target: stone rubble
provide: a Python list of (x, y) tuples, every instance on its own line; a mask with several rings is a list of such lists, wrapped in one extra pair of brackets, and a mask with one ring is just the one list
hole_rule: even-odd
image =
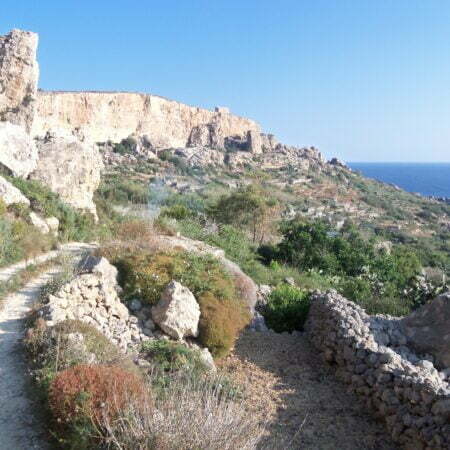
[(349, 389), (364, 397), (368, 407), (384, 420), (394, 440), (409, 449), (448, 449), (450, 445), (450, 404), (449, 369), (439, 371), (434, 367), (432, 355), (417, 355), (407, 346), (408, 340), (401, 327), (399, 319), (381, 315), (368, 316), (363, 309), (333, 291), (325, 293), (314, 293), (308, 319), (305, 327), (312, 343), (320, 351), (327, 362), (336, 366), (336, 375), (349, 385)]
[(80, 273), (70, 281), (66, 283), (53, 295), (49, 295), (47, 303), (41, 308), (40, 313), (49, 327), (65, 320), (79, 320), (92, 325), (119, 347), (124, 352), (135, 347), (141, 343), (150, 339), (141, 330), (138, 324), (139, 320), (136, 316), (132, 315), (118, 297), (117, 269), (104, 258), (97, 258), (90, 256), (81, 261), (79, 269)]

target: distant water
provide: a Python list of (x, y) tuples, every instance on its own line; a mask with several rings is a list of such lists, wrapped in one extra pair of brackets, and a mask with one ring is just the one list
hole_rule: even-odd
[(426, 196), (445, 197), (450, 198), (450, 163), (356, 163), (348, 163), (348, 166), (354, 170), (360, 171), (364, 176), (388, 183), (394, 184), (408, 191), (421, 194)]

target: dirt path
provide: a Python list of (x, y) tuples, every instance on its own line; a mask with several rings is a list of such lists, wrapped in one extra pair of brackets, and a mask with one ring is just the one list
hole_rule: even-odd
[(367, 413), (363, 404), (336, 379), (331, 370), (326, 367), (309, 344), (305, 335), (246, 332), (240, 338), (232, 355), (223, 362), (222, 367), (237, 381), (246, 387), (252, 411), (260, 413), (268, 420), (267, 434), (260, 448), (280, 449), (341, 450), (387, 450), (398, 448), (390, 439), (382, 424), (378, 423)]
[[(40, 409), (37, 405), (33, 404), (28, 395), (28, 387), (30, 380), (27, 374), (26, 362), (20, 344), (23, 334), (23, 318), (39, 294), (41, 287), (59, 271), (56, 267), (45, 272), (18, 291), (10, 295), (5, 299), (4, 308), (0, 313), (0, 448), (14, 450), (48, 449), (44, 436), (46, 431), (32, 412)], [(75, 244), (64, 245), (62, 251), (74, 256), (90, 248), (85, 244)], [(6, 280), (23, 268), (17, 263), (13, 268), (9, 267), (0, 271), (1, 280)], [(45, 254), (39, 262), (43, 262), (56, 256), (60, 252)]]

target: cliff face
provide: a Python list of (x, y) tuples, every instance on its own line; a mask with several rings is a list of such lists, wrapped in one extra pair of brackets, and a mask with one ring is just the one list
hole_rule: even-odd
[(17, 30), (13, 30), (8, 34), (0, 37), (0, 121), (5, 121), (24, 127), (28, 133), (32, 125), (34, 114), (36, 92), (39, 73), (38, 64), (36, 60), (36, 53), (38, 42), (38, 35), (34, 33)]
[(154, 148), (186, 147), (194, 128), (205, 125), (214, 125), (215, 129), (219, 129), (222, 136), (246, 136), (249, 131), (260, 133), (260, 126), (254, 121), (231, 114), (224, 108), (217, 108), (213, 111), (190, 106), (153, 95), (133, 93), (61, 92), (38, 92), (35, 117), (32, 134), (36, 136), (43, 136), (48, 131), (70, 133), (79, 133), (96, 142), (103, 142), (110, 140), (117, 142), (131, 135), (146, 135)]

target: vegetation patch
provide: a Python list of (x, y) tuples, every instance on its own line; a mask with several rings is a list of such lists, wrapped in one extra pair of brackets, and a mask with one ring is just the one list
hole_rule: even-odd
[(273, 290), (270, 295), (267, 304), (264, 309), (264, 317), (269, 328), (279, 333), (287, 331), (291, 332), (295, 330), (302, 330), (308, 314), (310, 303), (310, 294), (296, 287), (286, 284), (282, 284)]
[(199, 303), (201, 311), (200, 332), (199, 340), (211, 350), (212, 354), (216, 357), (224, 356), (231, 348), (240, 330), (247, 324), (249, 320), (244, 301), (238, 297), (235, 284), (232, 278), (222, 267), (219, 261), (211, 256), (202, 256), (182, 251), (152, 253), (147, 251), (140, 251), (136, 249), (125, 255), (121, 254), (111, 260), (119, 269), (119, 282), (123, 288), (124, 301), (137, 298), (147, 304), (154, 305), (160, 300), (162, 292), (171, 280), (176, 280), (190, 289)]

